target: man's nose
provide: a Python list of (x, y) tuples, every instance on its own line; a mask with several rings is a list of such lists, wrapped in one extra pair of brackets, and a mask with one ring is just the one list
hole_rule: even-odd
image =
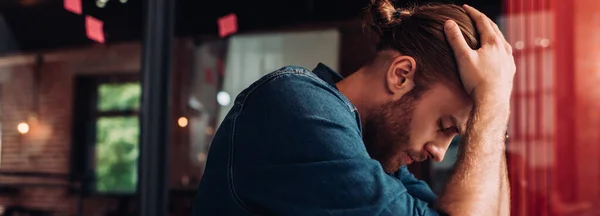
[(436, 142), (431, 142), (426, 144), (425, 147), (426, 151), (432, 156), (432, 160), (439, 162), (443, 161), (445, 155), (450, 144), (451, 144), (453, 136), (448, 139), (439, 140)]

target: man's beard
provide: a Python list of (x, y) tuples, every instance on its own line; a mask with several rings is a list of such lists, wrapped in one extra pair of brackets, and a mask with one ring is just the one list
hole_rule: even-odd
[(367, 151), (372, 158), (378, 160), (386, 173), (391, 173), (397, 171), (401, 166), (407, 164), (402, 164), (403, 154), (405, 153), (412, 156), (417, 156), (421, 154), (417, 152), (413, 152), (409, 149), (410, 139), (410, 123), (411, 123), (415, 105), (422, 91), (415, 89), (400, 97), (400, 100), (388, 102), (380, 107), (379, 112), (375, 111), (376, 114), (370, 116), (365, 123), (363, 134), (363, 138)]

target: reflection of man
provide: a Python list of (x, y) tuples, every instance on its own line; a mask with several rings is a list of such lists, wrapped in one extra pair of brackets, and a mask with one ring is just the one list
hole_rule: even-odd
[[(511, 182), (515, 182), (516, 184), (511, 185), (511, 193), (514, 197), (524, 193), (528, 199), (528, 200), (519, 200), (518, 198), (511, 199), (512, 215), (520, 215), (520, 213), (524, 208), (531, 209), (538, 215), (558, 216), (581, 215), (591, 209), (591, 203), (586, 202), (572, 203), (566, 203), (561, 199), (560, 194), (553, 185), (550, 185), (546, 188), (534, 188), (527, 183), (527, 177), (522, 174), (533, 172), (535, 171), (530, 167), (529, 167), (524, 159), (520, 154), (508, 151), (506, 154), (511, 165), (509, 169), (509, 175)], [(535, 205), (530, 205), (530, 203), (535, 203)], [(529, 200), (533, 202), (528, 203)]]
[[(367, 21), (381, 36), (378, 53), (373, 60), (345, 79), (324, 65), (320, 65), (312, 71), (297, 67), (286, 67), (265, 76), (242, 92), (218, 130), (211, 146), (205, 173), (199, 187), (195, 205), (195, 215), (342, 215), (346, 216), (389, 215), (438, 215), (443, 212), (453, 215), (508, 215), (508, 189), (504, 161), (504, 136), (509, 115), (509, 102), (515, 69), (510, 47), (494, 23), (487, 17), (471, 7), (462, 8), (454, 5), (431, 5), (405, 9), (397, 9), (387, 0), (374, 0), (367, 11)], [(408, 171), (404, 165), (430, 158), (441, 162), (453, 136), (463, 132), (465, 136), (455, 171), (438, 199), (426, 184), (417, 180)], [(482, 40), (478, 40), (473, 20)]]

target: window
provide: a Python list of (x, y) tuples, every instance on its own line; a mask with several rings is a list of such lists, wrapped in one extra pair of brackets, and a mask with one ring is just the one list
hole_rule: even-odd
[(76, 99), (75, 130), (80, 130), (75, 132), (74, 149), (79, 149), (79, 158), (84, 157), (82, 161), (86, 161), (86, 165), (73, 165), (75, 176), (80, 176), (79, 180), (88, 191), (105, 194), (131, 194), (136, 192), (138, 181), (137, 170), (139, 151), (139, 140), (140, 128), (138, 114), (141, 95), (141, 86), (135, 79), (120, 77), (85, 77), (77, 80), (76, 91)]
[(96, 118), (95, 173), (96, 180), (95, 185), (96, 190), (100, 192), (135, 192), (137, 185), (137, 161), (139, 153), (139, 120), (137, 114), (140, 102), (141, 90), (139, 83), (120, 83), (118, 84), (100, 84), (97, 88), (97, 111)]

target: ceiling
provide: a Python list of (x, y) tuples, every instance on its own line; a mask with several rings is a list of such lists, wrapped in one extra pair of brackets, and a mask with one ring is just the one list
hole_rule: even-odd
[[(255, 1), (241, 0), (213, 1), (209, 2), (197, 0), (176, 0), (176, 35), (183, 36), (217, 34), (217, 25), (216, 20), (221, 16), (234, 12), (238, 17), (239, 32), (317, 22), (347, 20), (359, 17), (362, 8), (370, 1), (368, 0), (301, 0), (288, 1), (282, 0), (265, 0)], [(1, 0), (0, 5), (0, 15), (4, 16), (7, 25), (6, 29), (13, 34), (20, 52), (28, 52), (86, 45), (94, 43), (85, 36), (84, 17), (63, 10), (63, 0)], [(99, 8), (96, 4), (96, 0), (82, 0), (84, 14), (93, 16), (103, 21), (107, 43), (123, 41), (139, 40), (142, 32), (142, 0), (126, 0), (125, 4), (117, 0), (108, 0), (104, 8)], [(478, 8), (492, 17), (500, 15), (501, 0), (457, 0), (452, 2), (459, 4), (468, 3)], [(419, 3), (431, 2), (434, 0), (415, 0)], [(0, 27), (0, 31), (6, 30)], [(440, 2), (451, 2), (445, 0)]]

